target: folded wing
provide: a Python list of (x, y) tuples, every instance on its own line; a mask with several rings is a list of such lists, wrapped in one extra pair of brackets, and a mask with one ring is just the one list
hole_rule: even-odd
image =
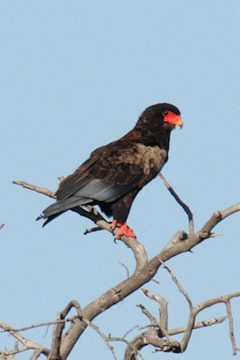
[(113, 202), (130, 192), (136, 189), (140, 189), (154, 177), (155, 177), (166, 160), (165, 152), (159, 148), (154, 150), (150, 149), (144, 145), (129, 141), (116, 141), (93, 152), (88, 160), (83, 163), (73, 174), (65, 178), (60, 184), (59, 188), (56, 193), (57, 202), (53, 204), (43, 211), (43, 218), (52, 218), (50, 220), (59, 214), (74, 207), (93, 203), (96, 204), (104, 202), (108, 203)]

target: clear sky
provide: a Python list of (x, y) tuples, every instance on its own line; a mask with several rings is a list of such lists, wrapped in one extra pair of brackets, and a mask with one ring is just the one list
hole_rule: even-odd
[[(128, 1), (25, 1), (1, 1), (1, 105), (1, 210), (0, 223), (6, 223), (0, 234), (1, 319), (16, 328), (53, 320), (71, 299), (77, 299), (83, 307), (125, 278), (126, 274), (119, 261), (127, 265), (132, 272), (135, 266), (131, 251), (119, 242), (115, 245), (112, 235), (103, 231), (84, 236), (82, 232), (93, 223), (70, 212), (63, 215), (43, 229), (35, 219), (53, 200), (12, 184), (12, 180), (22, 180), (54, 190), (58, 188), (58, 177), (70, 174), (86, 159), (92, 150), (123, 135), (133, 127), (139, 115), (147, 106), (160, 102), (171, 102), (180, 108), (184, 124), (183, 129), (172, 132), (169, 161), (162, 172), (194, 213), (196, 230), (217, 210), (221, 210), (239, 201), (240, 166), (239, 162), (240, 104), (240, 45), (239, 40), (240, 2), (235, 0), (189, 1), (132, 0)], [(195, 248), (193, 254), (183, 254), (167, 262), (195, 304), (211, 298), (240, 290), (239, 277), (239, 213), (219, 224), (215, 231), (225, 235), (207, 241)], [(140, 193), (133, 206), (128, 221), (151, 257), (156, 255), (178, 229), (187, 229), (187, 218), (158, 178)], [(142, 326), (148, 323), (136, 304), (142, 303), (157, 316), (159, 310), (139, 291), (93, 321), (105, 332), (119, 337), (136, 324)], [(195, 331), (187, 350), (180, 358), (216, 360), (233, 358), (226, 320), (224, 324)], [(150, 283), (144, 286), (154, 293), (159, 293), (169, 301), (169, 328), (186, 325), (188, 306), (165, 270), (161, 269), (156, 277), (161, 284)], [(112, 359), (112, 355), (98, 334), (88, 328), (68, 359)], [(53, 329), (42, 329), (23, 333), (32, 340), (49, 346)], [(225, 315), (225, 306), (219, 305), (200, 314), (197, 321)], [(240, 347), (239, 333), (240, 300), (233, 300), (237, 342)], [(8, 336), (0, 334), (0, 349), (13, 347), (14, 341)], [(147, 360), (158, 359), (160, 354), (152, 354), (150, 347), (142, 351)], [(115, 343), (117, 355), (122, 358), (124, 346)], [(176, 354), (161, 354), (161, 359), (176, 359)], [(30, 359), (30, 354), (17, 355), (16, 359)], [(129, 339), (137, 334), (133, 332)]]

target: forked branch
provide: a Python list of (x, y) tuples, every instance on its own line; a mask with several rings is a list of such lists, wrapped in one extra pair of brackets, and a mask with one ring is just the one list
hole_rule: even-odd
[[(227, 318), (229, 319), (230, 338), (232, 343), (233, 351), (233, 355), (236, 355), (237, 350), (240, 350), (236, 345), (234, 334), (233, 319), (231, 310), (230, 299), (240, 296), (240, 292), (218, 297), (204, 302), (193, 307), (192, 302), (189, 296), (170, 269), (163, 263), (164, 268), (166, 268), (170, 274), (174, 282), (177, 286), (180, 292), (183, 294), (189, 305), (189, 316), (188, 323), (185, 327), (177, 329), (168, 330), (166, 326), (164, 328), (160, 325), (162, 320), (158, 319), (147, 310), (145, 306), (141, 305), (137, 305), (141, 308), (143, 313), (147, 316), (150, 321), (150, 330), (142, 332), (133, 339), (129, 344), (126, 350), (124, 360), (137, 360), (137, 355), (142, 348), (147, 345), (150, 344), (154, 346), (156, 351), (170, 352), (185, 352), (193, 330), (204, 326), (208, 326), (218, 324), (222, 322)], [(212, 306), (221, 302), (226, 304), (227, 312), (227, 316), (208, 320), (196, 323), (195, 321), (197, 314), (208, 307)], [(160, 305), (160, 310), (164, 302), (161, 296), (152, 294), (146, 289), (142, 289), (145, 295), (152, 300), (157, 301)], [(171, 335), (182, 333), (184, 333), (182, 340), (180, 342), (172, 338)], [(167, 312), (167, 308), (165, 308), (163, 312)], [(166, 316), (168, 319), (168, 313)]]
[[(88, 320), (86, 321), (79, 319), (71, 325), (67, 332), (61, 336), (61, 343), (58, 351), (62, 360), (66, 359), (75, 344), (87, 326), (87, 322), (92, 321), (95, 317), (115, 304), (121, 301), (135, 291), (140, 288), (154, 277), (162, 263), (183, 252), (189, 251), (195, 246), (212, 236), (212, 230), (217, 224), (228, 216), (240, 210), (240, 203), (237, 204), (225, 210), (215, 212), (214, 214), (196, 234), (193, 229), (193, 217), (190, 210), (179, 198), (174, 191), (170, 191), (174, 196), (188, 215), (189, 221), (189, 234), (182, 230), (178, 231), (160, 253), (148, 261), (146, 250), (143, 245), (133, 238), (121, 237), (121, 241), (130, 247), (134, 254), (136, 261), (136, 268), (133, 274), (89, 304), (82, 310), (82, 318)], [(199, 311), (199, 305), (190, 310), (190, 316), (186, 331), (180, 346), (178, 342), (158, 337), (158, 340), (152, 332), (147, 334), (150, 343), (160, 347), (164, 351), (170, 351), (177, 352), (185, 350), (195, 323), (195, 318)], [(110, 224), (104, 218), (95, 208), (89, 208), (86, 210), (81, 207), (78, 207), (73, 210), (93, 221), (100, 228), (105, 229), (111, 232)], [(13, 182), (19, 185), (52, 197), (56, 196), (52, 192), (44, 188), (40, 188), (23, 182)]]

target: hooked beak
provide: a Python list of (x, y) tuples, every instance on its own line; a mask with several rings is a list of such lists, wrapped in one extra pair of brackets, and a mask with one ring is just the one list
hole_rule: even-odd
[(172, 123), (180, 127), (181, 130), (183, 126), (183, 122), (180, 116), (176, 116), (175, 121)]
[(177, 115), (170, 111), (169, 111), (167, 115), (164, 118), (164, 122), (167, 122), (177, 126), (180, 126), (181, 129), (183, 125), (183, 122), (180, 115)]

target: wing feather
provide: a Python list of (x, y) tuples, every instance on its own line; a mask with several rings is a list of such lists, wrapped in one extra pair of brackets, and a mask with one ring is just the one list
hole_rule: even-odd
[(117, 141), (98, 149), (93, 152), (88, 160), (81, 165), (76, 171), (61, 182), (56, 194), (58, 200), (65, 199), (73, 195), (89, 198), (98, 201), (104, 201), (108, 202), (113, 201), (117, 198), (125, 195), (128, 191), (132, 191), (135, 187), (140, 189), (142, 187), (158, 174), (161, 168), (167, 160), (167, 156), (166, 152), (157, 146), (153, 147), (147, 146), (129, 141)]

